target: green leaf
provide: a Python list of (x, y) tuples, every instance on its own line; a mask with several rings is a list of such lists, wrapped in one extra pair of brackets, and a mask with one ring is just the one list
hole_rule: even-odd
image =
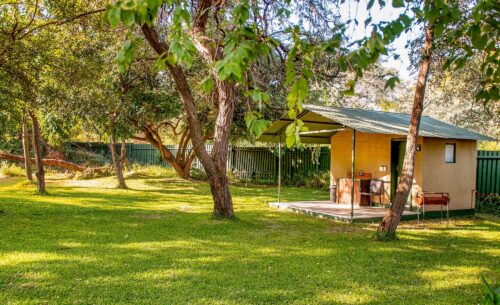
[(286, 139), (286, 146), (289, 148), (293, 147), (294, 144), (296, 139), (295, 136), (296, 135), (290, 135), (292, 136), (287, 136)]
[(120, 7), (115, 6), (111, 6), (108, 10), (107, 13), (107, 17), (110, 24), (112, 28), (116, 28), (120, 23), (121, 19), (121, 11)]
[(202, 90), (207, 93), (210, 93), (212, 90), (214, 82), (213, 81), (209, 76), (202, 81), (201, 86)]
[(392, 0), (392, 6), (395, 8), (405, 7), (404, 0)]
[(398, 84), (400, 81), (399, 77), (395, 76), (393, 76), (387, 80), (385, 85), (384, 90), (388, 88), (389, 86), (392, 89), (394, 89), (397, 82)]
[(369, 10), (373, 7), (375, 0), (369, 0), (367, 6), (367, 10)]

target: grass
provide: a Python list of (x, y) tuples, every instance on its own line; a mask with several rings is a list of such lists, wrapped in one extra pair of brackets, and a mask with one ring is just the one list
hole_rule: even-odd
[[(228, 221), (211, 219), (211, 197), (207, 184), (169, 179), (132, 179), (128, 181), (129, 190), (116, 190), (112, 177), (92, 180), (49, 180), (47, 197), (34, 195), (34, 187), (17, 179), (0, 179), (0, 304), (304, 304), (478, 304), (483, 293), (479, 278), (481, 272), (498, 287), (500, 268), (500, 221), (495, 217), (452, 221), (449, 225), (428, 221), (425, 229), (412, 222), (403, 224), (397, 241), (385, 243), (373, 240), (375, 224), (345, 224), (272, 209), (266, 206), (265, 200), (274, 200), (275, 187), (233, 186), (232, 191), (237, 219)], [(299, 188), (284, 188), (284, 197), (292, 199), (326, 199), (328, 192)]]

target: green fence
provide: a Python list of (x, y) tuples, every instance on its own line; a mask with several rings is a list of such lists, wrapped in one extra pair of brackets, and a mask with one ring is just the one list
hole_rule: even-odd
[[(230, 146), (228, 153), (227, 169), (231, 172), (238, 178), (273, 180), (277, 179), (278, 163), (278, 156), (277, 147), (246, 147)], [(282, 175), (283, 179), (289, 179), (315, 171), (328, 171), (330, 167), (330, 151), (329, 147), (314, 148), (311, 147), (307, 148), (283, 149), (282, 160)], [(128, 159), (133, 162), (146, 165), (156, 165), (171, 166), (163, 161), (158, 150), (149, 144), (140, 144), (126, 143), (126, 154)], [(84, 148), (98, 154), (104, 155), (107, 159), (111, 160), (108, 145), (101, 143), (70, 143), (74, 147)], [(175, 156), (179, 148), (168, 144), (167, 146)], [(195, 168), (202, 168), (201, 164), (196, 158), (192, 166)], [(205, 146), (210, 153), (212, 146), (210, 145)], [(119, 152), (121, 145), (117, 143), (116, 147)], [(315, 158), (312, 157), (316, 154)]]
[(500, 151), (478, 151), (477, 160), (477, 171), (476, 188), (478, 195), (495, 194), (500, 194)]
[[(277, 147), (242, 147), (232, 146), (229, 150), (227, 169), (239, 178), (250, 178), (270, 180), (275, 180), (277, 176), (278, 164)], [(328, 171), (330, 167), (330, 147), (321, 147), (316, 159), (312, 155), (317, 152), (313, 147), (295, 149), (283, 149), (282, 162), (282, 179), (289, 179), (315, 171)], [(478, 151), (477, 160), (477, 183), (476, 188), (479, 195), (492, 194), (500, 194), (500, 151)], [(170, 166), (161, 157), (157, 149), (149, 144), (140, 144), (126, 143), (126, 154), (128, 159), (141, 164)], [(109, 159), (109, 146), (102, 143), (70, 143), (74, 146), (87, 149), (95, 153), (104, 155)], [(201, 164), (196, 158), (193, 164), (193, 168), (202, 168)], [(178, 149), (172, 145), (167, 146), (175, 156)], [(211, 145), (207, 145), (207, 150), (211, 152)], [(121, 144), (117, 144), (118, 151)], [(312, 160), (317, 159), (318, 163)]]

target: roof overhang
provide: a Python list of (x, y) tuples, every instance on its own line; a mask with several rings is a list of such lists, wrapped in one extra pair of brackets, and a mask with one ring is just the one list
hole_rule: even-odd
[[(340, 131), (348, 129), (345, 125), (324, 117), (306, 109), (301, 113), (299, 114), (298, 118), (300, 118), (309, 131), (300, 133), (301, 142), (307, 144), (330, 144), (331, 142), (330, 138), (334, 134)], [(292, 123), (295, 120), (291, 119), (286, 115), (275, 122), (256, 140), (262, 142), (271, 142), (275, 143), (284, 142), (286, 138), (285, 132), (288, 125)]]
[[(410, 118), (409, 114), (368, 110), (347, 108), (338, 108), (310, 105), (304, 104), (304, 109), (297, 117), (301, 119), (310, 132), (305, 132), (301, 134), (301, 142), (309, 144), (331, 144), (331, 136), (340, 131), (348, 129), (363, 132), (396, 135), (406, 135), (408, 129)], [(447, 123), (427, 116), (422, 116), (419, 133), (420, 136), (427, 137), (453, 139), (496, 141), (496, 139), (462, 128)], [(285, 132), (287, 126), (294, 121), (287, 114), (273, 123), (257, 140), (263, 142), (282, 142), (286, 137)]]

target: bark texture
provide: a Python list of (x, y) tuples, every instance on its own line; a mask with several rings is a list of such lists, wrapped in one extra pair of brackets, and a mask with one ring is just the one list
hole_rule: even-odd
[(127, 188), (123, 174), (123, 172), (122, 163), (120, 158), (118, 155), (116, 148), (116, 143), (113, 135), (111, 136), (110, 137), (110, 141), (109, 146), (112, 158), (113, 163), (115, 170), (118, 182), (118, 188), (125, 189)]
[(33, 112), (29, 112), (30, 118), (31, 116), (32, 126), (33, 144), (33, 148), (35, 155), (35, 162), (36, 170), (35, 175), (37, 179), (37, 190), (39, 194), (46, 194), (45, 181), (45, 173), (42, 159), (41, 138), (39, 124), (38, 120), (36, 116)]
[[(88, 168), (73, 163), (62, 160), (56, 159), (42, 159), (43, 166), (50, 166), (57, 167), (68, 170), (82, 172)], [(10, 154), (0, 151), (0, 159), (12, 161), (24, 162), (26, 157), (17, 155)], [(36, 164), (36, 158), (28, 158), (30, 164)]]
[(418, 77), (408, 133), (407, 137), (406, 150), (400, 180), (397, 187), (396, 194), (391, 207), (381, 222), (378, 228), (378, 237), (385, 238), (391, 239), (395, 237), (396, 230), (399, 223), (412, 186), (414, 175), (414, 169), (417, 141), (423, 106), (425, 91), (430, 69), (433, 37), (433, 30), (432, 26), (428, 26), (425, 32), (425, 40), (423, 48), (423, 54), (419, 69)]
[(23, 116), (22, 129), (22, 139), (23, 149), (24, 165), (26, 177), (28, 180), (33, 181), (32, 171), (30, 157), (29, 135), (29, 130), (26, 116)]
[[(235, 104), (235, 85), (225, 81), (221, 82), (217, 80), (216, 73), (212, 72), (215, 80), (218, 97), (218, 113), (215, 126), (213, 150), (211, 156), (205, 148), (204, 142), (194, 100), (187, 77), (181, 67), (167, 62), (166, 66), (174, 81), (184, 106), (188, 122), (191, 141), (196, 155), (202, 164), (208, 176), (214, 202), (214, 208), (213, 213), (215, 217), (230, 218), (234, 216), (233, 205), (226, 174), (227, 150)], [(194, 43), (198, 50), (207, 62), (212, 64), (222, 56), (221, 51), (213, 48), (213, 44), (203, 36), (204, 29), (212, 2), (207, 0), (199, 3), (194, 22), (195, 26), (191, 34)], [(142, 30), (146, 39), (159, 56), (166, 56), (169, 46), (160, 39), (155, 28), (144, 23)]]
[(131, 137), (138, 140), (146, 141), (155, 147), (160, 153), (163, 160), (171, 165), (180, 177), (186, 179), (190, 177), (190, 169), (195, 157), (194, 149), (188, 149), (188, 147), (190, 140), (189, 130), (184, 130), (180, 135), (179, 149), (175, 156), (163, 143), (158, 129), (153, 126), (147, 126), (142, 128), (142, 133), (145, 137)]
[(121, 145), (120, 159), (122, 166), (122, 168), (124, 168), (126, 167), (128, 171), (130, 171), (130, 167), (126, 154), (126, 144), (125, 140), (122, 140)]

